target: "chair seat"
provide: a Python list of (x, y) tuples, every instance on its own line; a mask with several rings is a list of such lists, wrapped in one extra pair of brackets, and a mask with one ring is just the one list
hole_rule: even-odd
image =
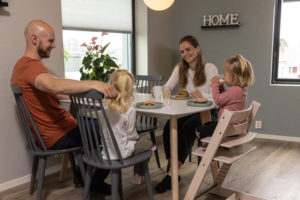
[(157, 124), (149, 123), (145, 123), (137, 122), (136, 125), (136, 129), (138, 133), (149, 132), (149, 131), (153, 131), (158, 128)]
[[(102, 162), (99, 160), (91, 159), (86, 156), (86, 154), (83, 155), (82, 158), (84, 162), (91, 166), (106, 169), (120, 169), (126, 167), (128, 167), (146, 160), (150, 159), (151, 155), (152, 155), (152, 151), (149, 150), (142, 153), (138, 154), (123, 160), (125, 162), (121, 164), (119, 160), (112, 160), (111, 159), (110, 164), (108, 160), (103, 160), (103, 162)], [(96, 157), (95, 155), (94, 159)]]
[(48, 156), (58, 154), (66, 153), (71, 152), (75, 152), (81, 150), (82, 147), (81, 146), (75, 147), (70, 148), (66, 149), (50, 150), (44, 151), (40, 149), (34, 151), (27, 146), (26, 145), (26, 149), (31, 155), (38, 156)]

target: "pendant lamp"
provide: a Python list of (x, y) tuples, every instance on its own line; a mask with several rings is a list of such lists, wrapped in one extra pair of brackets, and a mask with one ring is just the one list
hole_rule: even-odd
[(153, 10), (160, 11), (164, 10), (168, 8), (173, 4), (175, 0), (144, 0), (144, 2), (146, 5), (148, 7)]

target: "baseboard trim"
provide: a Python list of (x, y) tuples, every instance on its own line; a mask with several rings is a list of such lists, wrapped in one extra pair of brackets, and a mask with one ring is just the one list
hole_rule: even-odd
[(267, 139), (278, 140), (282, 141), (295, 142), (300, 142), (300, 137), (286, 136), (278, 135), (274, 135), (264, 134), (258, 133), (256, 136), (256, 138)]
[[(0, 184), (0, 192), (2, 192), (9, 189), (13, 188), (26, 183), (30, 182), (31, 178), (31, 174), (29, 174), (12, 180), (11, 180)], [(57, 172), (60, 170), (61, 166), (60, 164), (59, 164), (52, 167), (48, 168), (45, 170), (45, 174), (46, 176)]]

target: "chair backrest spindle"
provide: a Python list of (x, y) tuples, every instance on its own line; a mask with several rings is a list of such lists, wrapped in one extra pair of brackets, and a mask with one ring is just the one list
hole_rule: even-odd
[[(111, 159), (112, 157), (108, 148), (108, 140), (111, 140), (113, 148), (116, 153), (118, 158), (118, 162), (123, 163), (123, 159), (119, 150), (117, 142), (110, 124), (109, 120), (102, 102), (104, 95), (94, 90), (90, 91), (78, 94), (70, 95), (71, 102), (75, 112), (76, 112), (76, 117), (78, 121), (81, 135), (83, 143), (83, 147), (85, 152), (89, 159), (94, 159), (103, 162), (103, 158), (104, 159), (111, 163)], [(106, 139), (104, 132), (103, 133), (104, 128), (107, 128), (109, 135)]]
[[(43, 151), (47, 151), (46, 145), (45, 145), (40, 133), (27, 106), (25, 101), (22, 95), (22, 88), (18, 86), (11, 85), (11, 88), (13, 92), (17, 105), (18, 111), (21, 116), (22, 121), (25, 131), (28, 147), (31, 151), (37, 151), (41, 150)], [(34, 131), (36, 138), (33, 137), (33, 133)], [(39, 143), (40, 147), (37, 146)], [(32, 128), (33, 130), (33, 132), (32, 133)]]

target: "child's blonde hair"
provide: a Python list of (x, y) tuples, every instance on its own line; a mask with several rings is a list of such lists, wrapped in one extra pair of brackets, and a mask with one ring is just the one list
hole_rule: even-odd
[(111, 75), (109, 83), (113, 85), (119, 93), (115, 99), (107, 99), (106, 101), (108, 105), (109, 109), (120, 113), (125, 113), (127, 110), (131, 105), (134, 98), (134, 87), (133, 89), (134, 83), (134, 79), (133, 77), (128, 71), (124, 70), (117, 70)]
[(252, 85), (254, 81), (254, 77), (253, 70), (251, 63), (241, 55), (239, 53), (238, 55), (228, 58), (223, 66), (223, 71), (225, 71), (229, 73), (231, 77), (231, 82), (232, 86), (234, 86), (247, 87)]

